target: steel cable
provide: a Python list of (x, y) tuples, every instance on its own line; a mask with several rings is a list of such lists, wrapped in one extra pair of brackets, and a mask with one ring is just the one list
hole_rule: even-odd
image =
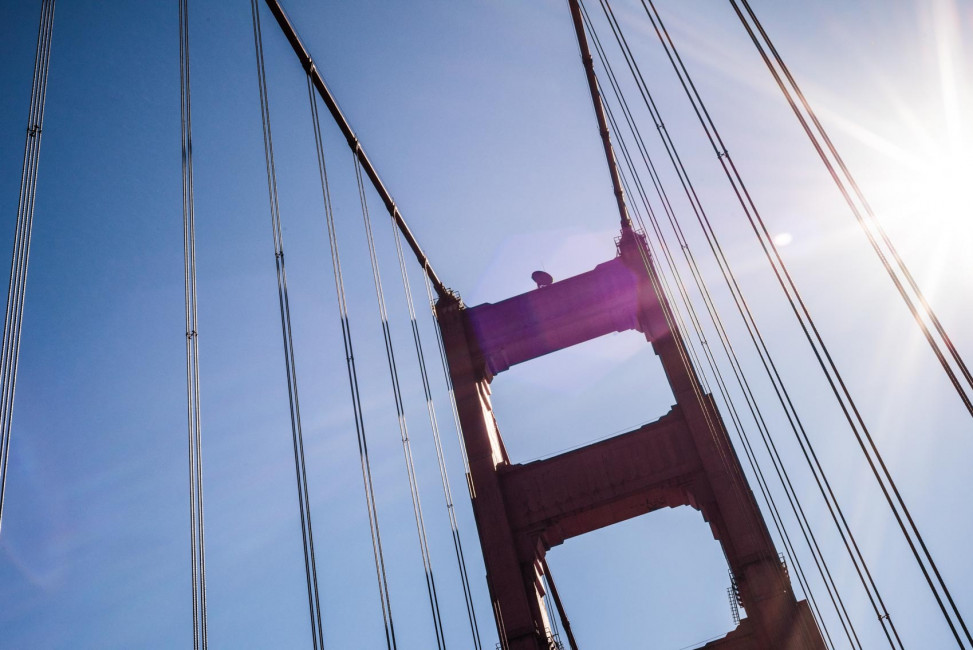
[[(674, 67), (685, 76), (684, 87), (694, 105), (698, 102), (697, 114), (721, 161), (734, 190), (795, 313), (836, 398), (865, 456), (868, 463), (930, 589), (960, 647), (964, 646), (926, 566), (932, 569), (939, 587), (945, 595), (969, 642), (973, 645), (973, 640), (927, 547), (870, 433), (781, 256), (741, 177), (680, 58), (651, 0), (649, 0), (659, 24), (656, 30), (661, 40), (665, 38), (672, 50), (670, 57)], [(916, 549), (916, 542), (922, 550)]]
[(263, 136), (274, 247), (274, 254), (288, 395), (303, 548), (312, 641), (315, 650), (324, 646), (322, 618), (314, 548), (303, 437), (302, 431), (290, 309), (288, 293), (274, 156), (259, 10), (257, 0), (251, 0), (251, 8), (258, 78)]
[[(703, 298), (712, 323), (719, 334), (723, 349), (763, 440), (813, 558), (841, 622), (853, 645), (851, 635), (857, 636), (852, 628), (850, 635), (841, 613), (847, 614), (840, 596), (831, 593), (830, 570), (818, 560), (819, 548), (778, 454), (765, 422), (724, 328), (721, 319), (697, 267), (693, 254), (677, 221), (670, 202), (646, 147), (643, 139), (592, 22), (584, 9), (587, 24), (593, 38), (602, 65), (608, 76), (616, 101), (622, 109), (627, 124), (632, 134), (660, 201), (679, 240), (679, 246), (692, 272), (696, 286)], [(612, 113), (610, 105), (605, 104), (613, 127), (618, 136), (620, 148), (666, 258), (684, 304), (689, 313), (712, 371), (716, 377), (722, 395), (762, 491), (782, 540), (796, 568), (799, 581), (817, 615), (825, 636), (830, 644), (830, 636), (805, 577), (800, 563), (758, 462), (753, 454), (751, 444), (709, 346), (670, 251), (636, 169), (624, 138)], [(633, 204), (637, 218), (642, 223), (637, 204)]]
[(549, 567), (545, 557), (541, 557), (541, 563), (545, 580), (550, 589), (551, 594), (555, 607), (557, 615), (561, 622), (571, 650), (580, 650), (575, 638), (568, 618), (565, 611)]
[[(785, 546), (785, 550), (797, 569), (798, 578), (802, 588), (807, 595), (812, 607), (830, 645), (830, 635), (824, 622), (821, 618), (817, 603), (804, 575), (803, 568), (795, 551), (769, 487), (757, 460), (751, 444), (727, 388), (725, 381), (713, 356), (706, 338), (700, 330), (694, 328), (706, 355), (708, 364), (717, 381), (721, 396), (729, 411), (734, 427), (744, 447), (750, 466), (757, 478), (760, 491), (770, 511), (776, 528)], [(677, 284), (682, 284), (674, 265), (671, 255), (656, 222), (653, 222), (653, 228), (664, 252), (671, 272), (675, 277)], [(618, 141), (630, 173), (636, 179), (636, 185), (640, 184), (624, 140), (621, 136)], [(632, 208), (641, 229), (646, 231), (638, 205), (633, 203)], [(691, 315), (695, 318), (694, 309), (681, 288), (683, 301)], [(662, 284), (670, 298), (673, 295), (663, 274), (659, 274)], [(621, 176), (627, 192), (632, 195), (624, 170)], [(639, 190), (646, 209), (650, 209), (643, 189)], [(613, 128), (618, 130), (610, 109), (606, 105)], [(652, 248), (651, 241), (647, 239), (652, 257), (659, 257)], [(691, 351), (693, 347), (690, 339), (686, 341)], [(678, 314), (678, 310), (673, 309), (674, 313)]]
[(324, 153), (317, 100), (310, 75), (308, 79), (308, 89), (317, 158), (324, 205), (324, 210), (337, 300), (358, 446), (375, 565), (387, 648), (392, 649), (396, 647), (396, 643), (389, 591), (373, 484), (357, 374), (346, 295), (341, 265)]
[[(731, 4), (811, 142), (882, 264), (971, 416), (973, 416), (973, 404), (922, 317), (928, 317), (969, 386), (973, 388), (973, 375), (925, 297), (851, 173), (780, 55), (747, 1), (742, 0), (742, 4), (771, 52), (780, 72), (775, 69), (761, 43), (740, 10), (735, 0), (731, 0)], [(813, 125), (812, 130), (779, 73), (784, 75)], [(915, 295), (918, 306), (909, 294), (889, 259), (889, 255)], [(861, 210), (855, 202), (852, 193), (861, 205)], [(881, 244), (886, 247), (888, 254), (882, 250)], [(840, 176), (834, 165), (841, 171)], [(829, 153), (834, 162), (827, 157)], [(877, 232), (881, 243), (876, 238)]]
[(588, 49), (580, 0), (569, 0), (583, 63), (586, 72), (599, 127), (621, 220), (621, 237), (618, 242), (619, 253), (632, 245), (637, 251), (654, 293), (659, 298), (659, 302), (680, 368), (689, 378), (693, 396), (698, 404), (708, 432), (726, 475), (735, 478), (732, 482), (733, 488), (744, 501), (749, 497), (748, 492), (740, 485), (746, 481), (738, 464), (733, 461), (720, 443), (719, 426), (712, 416), (707, 396), (702, 391), (702, 384), (691, 359), (688, 346), (678, 326), (679, 317), (672, 308), (660, 278), (650, 259), (644, 234), (635, 233), (628, 215), (618, 167), (611, 145), (609, 129), (600, 110), (602, 104), (593, 65), (593, 61)]
[(36, 195), (41, 137), (43, 126), (53, 30), (55, 0), (42, 0), (26, 135), (16, 223), (3, 331), (2, 347), (0, 359), (0, 531), (2, 523), (12, 430), (12, 420), (20, 347), (29, 256)]
[[(588, 51), (582, 11), (578, 0), (569, 0), (579, 45), (598, 121), (621, 218), (622, 234), (618, 244), (619, 254), (634, 247), (646, 272), (652, 290), (657, 297), (666, 325), (667, 336), (655, 341), (655, 345), (670, 345), (677, 358), (678, 367), (666, 370), (691, 378), (688, 382), (692, 395), (692, 401), (696, 403), (724, 474), (730, 481), (730, 486), (742, 503), (751, 502), (755, 508), (756, 503), (746, 486), (746, 479), (733, 451), (721, 443), (728, 438), (722, 425), (714, 416), (715, 406), (710, 397), (702, 392), (702, 386), (688, 353), (688, 347), (677, 325), (678, 321), (661, 282), (660, 277), (651, 261), (645, 236), (634, 231), (627, 213), (617, 165), (610, 143), (610, 133), (604, 120), (601, 102), (591, 57)], [(727, 550), (736, 558), (738, 551), (731, 539), (726, 539), (721, 546), (729, 564), (733, 565)], [(767, 545), (773, 547), (769, 532), (764, 528)], [(668, 357), (668, 353), (662, 353), (664, 360)], [(778, 561), (775, 554), (772, 561)], [(772, 560), (768, 557), (761, 559)]]
[[(433, 294), (432, 283), (427, 274), (423, 276), (433, 327), (435, 333), (440, 362), (444, 377), (452, 416), (459, 449), (461, 453), (467, 489), (471, 501), (475, 500), (475, 490), (473, 486), (472, 478), (456, 400), (454, 388), (449, 370), (449, 365), (441, 330), (436, 309), (436, 301)], [(460, 563), (464, 574), (468, 573), (466, 567), (465, 557), (462, 552), (462, 547), (458, 545)], [(479, 639), (478, 630), (475, 638)], [(473, 619), (475, 624), (475, 613)]]
[[(967, 382), (973, 387), (973, 376), (890, 239), (850, 171), (845, 164), (806, 98), (748, 3), (744, 0), (744, 7), (773, 54), (774, 58), (808, 115), (817, 133), (811, 129), (750, 26), (734, 0), (731, 4), (823, 162), (892, 281), (971, 416), (973, 416), (973, 405), (922, 317), (923, 314), (929, 318)], [(940, 573), (917, 530), (913, 530), (947, 600), (969, 643), (973, 645), (973, 638)], [(919, 307), (913, 302), (874, 235), (873, 230), (878, 233), (898, 269), (918, 299)], [(834, 159), (862, 207), (865, 214), (856, 205), (844, 182), (823, 150), (821, 140)], [(910, 515), (904, 510), (910, 525), (915, 528)]]
[(354, 161), (362, 213), (380, 316), (386, 353), (397, 417), (409, 481), (413, 508), (434, 628), (438, 648), (445, 648), (441, 616), (422, 510), (417, 477), (415, 471), (399, 378), (391, 334), (376, 248), (365, 193), (360, 164), (356, 150)]
[(440, 359), (451, 407), (458, 444), (461, 454), (469, 493), (471, 500), (475, 497), (471, 479), (469, 461), (462, 433), (462, 428), (459, 417), (454, 388), (449, 370), (449, 366), (436, 309), (436, 302), (429, 277), (423, 276), (432, 319), (437, 337), (437, 345), (440, 355)]
[(179, 37), (182, 161), (182, 186), (184, 245), (184, 289), (185, 293), (187, 410), (192, 581), (193, 628), (194, 648), (205, 650), (208, 646), (207, 624), (206, 579), (200, 399), (196, 269), (195, 230), (191, 103), (188, 0), (179, 0)]
[[(751, 469), (757, 478), (758, 487), (771, 514), (778, 535), (784, 543), (787, 554), (796, 568), (799, 582), (809, 600), (829, 644), (833, 647), (827, 627), (821, 616), (816, 601), (805, 576), (804, 571), (769, 487), (755, 455), (753, 448), (719, 368), (709, 349), (709, 344), (702, 331), (695, 329), (701, 345), (706, 351), (707, 363), (716, 379), (720, 394), (729, 411), (734, 428), (744, 447)], [(654, 231), (667, 260), (670, 272), (676, 275), (676, 284), (682, 283), (673, 267), (673, 260), (656, 222), (652, 224)], [(623, 138), (619, 137), (619, 147), (622, 151), (630, 175), (635, 177), (636, 173)], [(641, 230), (646, 230), (637, 204), (632, 204), (633, 212)], [(688, 297), (683, 294), (683, 300), (688, 312), (695, 316), (691, 303), (687, 303)], [(630, 185), (623, 170), (622, 179), (627, 192)], [(609, 109), (609, 117), (614, 129), (617, 127)], [(659, 274), (664, 286), (669, 286), (663, 274)], [(656, 255), (649, 240), (650, 252), (654, 258)], [(692, 349), (692, 342), (687, 339), (687, 344)], [(642, 195), (642, 201), (648, 200)]]
[[(643, 0), (643, 5), (692, 104), (695, 112), (717, 156), (757, 238), (826, 378), (907, 543), (959, 646), (964, 647), (961, 639), (926, 566), (927, 562), (936, 576), (939, 585), (952, 605), (952, 599), (898, 489), (807, 308), (763, 221), (698, 92), (678, 54), (651, 0), (647, 6)], [(902, 644), (886, 610), (878, 615), (881, 620), (887, 622), (894, 636)], [(965, 623), (954, 605), (953, 610), (965, 632)], [(917, 542), (921, 548), (921, 553), (916, 547)]]
[(667, 130), (619, 26), (616, 21), (612, 26), (629, 68), (638, 85), (645, 104), (655, 120), (657, 130), (710, 246), (733, 297), (772, 384), (814, 477), (819, 490), (825, 499), (828, 509), (879, 620), (887, 622), (892, 634), (883, 622), (883, 629), (890, 645), (894, 646), (892, 635), (894, 628), (852, 532), (849, 527), (802, 423), (797, 413), (751, 312), (714, 232), (704, 209)]
[(475, 648), (480, 650), (482, 646), (475, 614), (470, 586), (452, 495), (436, 412), (416, 315), (413, 296), (400, 235), (394, 218), (391, 222), (393, 236), (409, 313), (418, 364), (440, 473), (446, 508), (450, 524), (453, 543), (459, 569), (470, 628)]
[[(726, 405), (736, 432), (743, 445), (751, 468), (758, 480), (758, 486), (770, 512), (777, 532), (793, 565), (797, 568), (798, 580), (809, 601), (829, 646), (834, 647), (827, 626), (822, 618), (814, 596), (807, 581), (801, 564), (768, 484), (754, 452), (751, 443), (717, 364), (711, 353), (709, 344), (702, 331), (694, 328), (700, 341), (701, 346), (707, 351), (706, 356), (708, 364), (717, 381), (721, 397)], [(650, 216), (654, 231), (667, 260), (670, 271), (674, 276), (678, 285), (682, 285), (669, 248), (659, 227), (656, 217)], [(635, 180), (636, 187), (640, 184), (624, 139), (620, 135), (619, 142), (629, 173)], [(684, 287), (680, 287), (680, 294), (688, 312), (695, 318), (695, 311), (685, 292)], [(633, 210), (642, 231), (646, 230), (638, 205), (632, 204)], [(639, 187), (639, 193), (646, 209), (651, 210), (643, 189)], [(630, 186), (623, 171), (622, 178), (628, 192)], [(613, 126), (617, 131), (617, 126), (609, 108), (609, 115)], [(753, 413), (754, 406), (748, 399), (748, 405)], [(663, 285), (668, 285), (662, 273)], [(780, 479), (780, 468), (776, 468)], [(692, 348), (691, 341), (686, 342)], [(656, 253), (652, 252), (653, 257), (657, 257)]]

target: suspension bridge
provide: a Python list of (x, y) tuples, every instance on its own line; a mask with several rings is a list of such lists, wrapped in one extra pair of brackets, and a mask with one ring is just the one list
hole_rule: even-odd
[[(172, 7), (106, 7), (46, 1), (5, 11), (2, 207), (13, 258), (3, 353), (3, 498), (0, 523), (0, 644), (4, 647), (587, 647), (973, 648), (965, 620), (973, 595), (962, 541), (969, 536), (970, 383), (961, 355), (969, 346), (968, 192), (962, 36), (973, 30), (968, 10), (947, 1), (920, 8), (850, 6), (789, 10), (734, 1), (696, 9), (657, 2), (558, 2), (473, 8), (431, 3), (329, 7), (298, 3), (172, 3)], [(501, 578), (510, 552), (519, 559), (519, 579)], [(772, 546), (741, 553), (763, 534)]]

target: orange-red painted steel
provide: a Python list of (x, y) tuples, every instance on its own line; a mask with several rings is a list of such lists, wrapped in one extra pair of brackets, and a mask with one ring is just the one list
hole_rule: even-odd
[[(665, 298), (657, 293), (658, 281), (643, 238), (624, 227), (617, 258), (589, 272), (497, 303), (467, 308), (455, 296), (442, 297), (437, 306), (470, 465), (473, 503), (496, 621), (503, 647), (512, 650), (548, 649), (550, 624), (543, 603), (543, 559), (547, 550), (567, 539), (662, 508), (687, 505), (699, 510), (722, 546), (748, 616), (733, 631), (704, 648), (724, 650), (824, 650), (825, 646), (806, 602), (798, 602), (715, 405), (689, 363), (681, 334), (670, 326), (672, 315)], [(489, 383), (507, 367), (627, 327), (643, 332), (662, 363), (676, 402), (668, 414), (631, 432), (531, 464), (515, 464), (509, 459), (493, 415)]]

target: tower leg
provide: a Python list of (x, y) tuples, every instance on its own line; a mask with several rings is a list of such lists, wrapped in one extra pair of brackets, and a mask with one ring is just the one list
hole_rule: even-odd
[[(723, 548), (747, 617), (724, 638), (704, 646), (711, 650), (826, 650), (806, 603), (798, 601), (712, 397), (703, 390), (663, 296), (643, 238), (624, 228), (618, 258), (589, 272), (499, 303), (466, 309), (456, 297), (440, 299), (437, 309), (470, 467), (468, 479), (501, 647), (510, 650), (554, 649), (544, 600), (543, 559), (547, 550), (565, 539), (667, 506), (691, 505), (700, 511)], [(642, 331), (661, 361), (676, 403), (669, 415), (632, 432), (524, 466), (510, 463), (491, 408), (490, 380), (510, 366), (620, 328)]]

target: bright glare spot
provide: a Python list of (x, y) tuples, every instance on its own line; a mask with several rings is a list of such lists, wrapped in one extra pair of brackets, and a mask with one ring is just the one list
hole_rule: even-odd
[(892, 227), (893, 240), (904, 245), (933, 247), (943, 254), (950, 250), (959, 252), (973, 242), (973, 156), (966, 152), (950, 151), (951, 147), (939, 147), (934, 154), (916, 158), (917, 162), (911, 168), (893, 176), (882, 202), (884, 207), (879, 213), (879, 220)]
[(930, 165), (926, 177), (921, 180), (918, 189), (925, 202), (925, 212), (936, 217), (946, 225), (956, 228), (963, 234), (969, 235), (970, 218), (973, 207), (973, 197), (970, 192), (973, 175), (973, 156), (966, 152), (952, 152), (943, 156), (936, 165)]
[(793, 240), (793, 236), (789, 233), (779, 233), (773, 237), (773, 242), (776, 246), (781, 247), (789, 245)]
[(973, 106), (973, 87), (970, 83), (970, 52), (959, 31), (960, 3), (956, 0), (929, 4), (929, 45), (936, 56), (938, 93), (931, 95), (927, 103), (899, 107), (900, 114), (914, 113), (910, 140), (900, 138), (905, 156), (898, 159), (897, 169), (889, 167), (883, 193), (877, 194), (880, 204), (879, 221), (887, 221), (899, 234), (899, 240), (906, 246), (920, 244), (937, 248), (940, 255), (949, 250), (961, 252), (973, 241), (973, 133), (967, 116)]

